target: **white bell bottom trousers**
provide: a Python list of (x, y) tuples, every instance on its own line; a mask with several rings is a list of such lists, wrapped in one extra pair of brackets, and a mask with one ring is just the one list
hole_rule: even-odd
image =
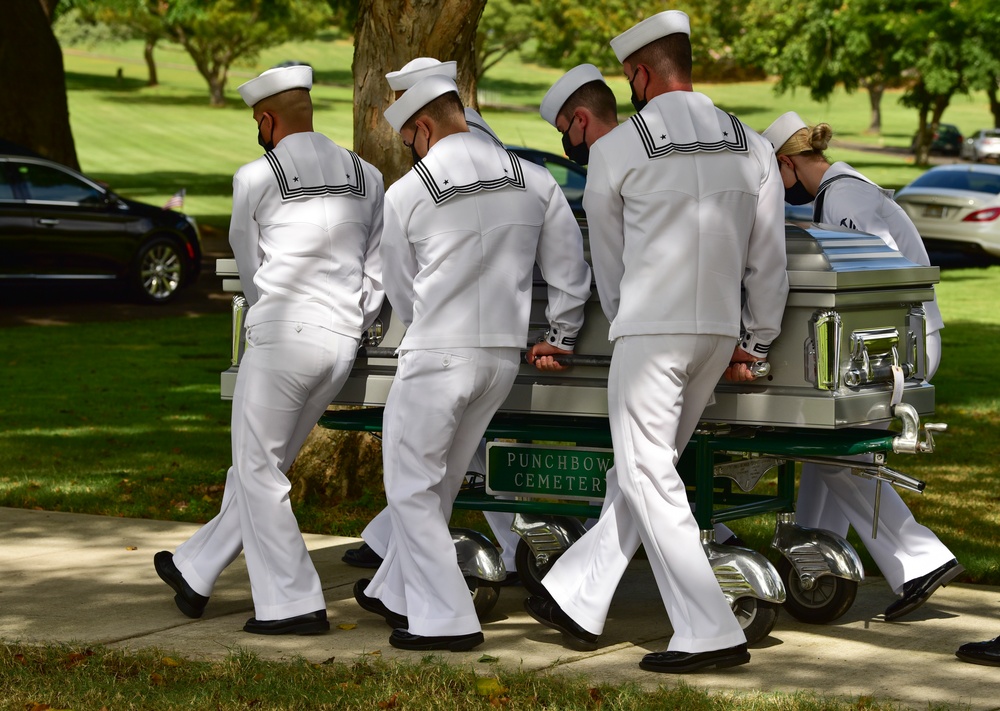
[[(483, 513), (501, 550), (501, 558), (508, 573), (516, 571), (515, 553), (520, 538), (510, 530), (513, 520), (513, 513), (485, 511)], [(387, 551), (392, 529), (391, 518), (387, 507), (371, 520), (362, 533), (362, 538), (377, 554), (384, 558)], [(486, 440), (482, 439), (466, 471), (486, 474)]]
[(191, 587), (199, 594), (210, 596), (219, 574), (244, 550), (256, 615), (259, 620), (278, 620), (327, 608), (319, 579), (303, 540), (289, 500), (290, 485), (286, 474), (304, 441), (349, 375), (358, 347), (358, 340), (320, 327), (291, 322), (278, 321), (255, 324), (247, 332), (247, 347), (239, 369), (232, 405), (232, 466), (228, 471), (220, 513), (177, 549), (173, 561)]
[(387, 401), (383, 425), (384, 480), (392, 529), (383, 562), (366, 589), (366, 594), (381, 600), (391, 611), (408, 616), (410, 633), (423, 636), (471, 634), (481, 629), (469, 591), (460, 571), (448, 526), (453, 504), (471, 460), (492, 417), (509, 392), (518, 369), (519, 350), (515, 348), (459, 348), (453, 349), (408, 351), (400, 355), (396, 374)]
[[(895, 593), (901, 593), (904, 583), (934, 570), (955, 557), (930, 529), (918, 523), (895, 487), (882, 483), (877, 538), (872, 538), (876, 481), (856, 476), (847, 468), (803, 463), (796, 505), (796, 523), (806, 527), (824, 529), (845, 537), (852, 526)], [(940, 361), (940, 332), (929, 334), (927, 341), (928, 381), (934, 375)]]
[(645, 548), (674, 632), (667, 650), (696, 653), (724, 649), (747, 641), (719, 586), (700, 542), (700, 536), (676, 464), (730, 359), (736, 339), (718, 336), (654, 335), (619, 338), (615, 344), (608, 385), (610, 422), (615, 456), (615, 476), (609, 474), (604, 507), (597, 523), (559, 558), (542, 583), (564, 611), (586, 630), (601, 635), (615, 590), (640, 542)]

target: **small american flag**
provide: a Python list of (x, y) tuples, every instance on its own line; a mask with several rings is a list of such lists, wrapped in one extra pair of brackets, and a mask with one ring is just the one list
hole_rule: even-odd
[(163, 207), (164, 210), (171, 209), (182, 208), (183, 206), (186, 189), (182, 188), (167, 200)]

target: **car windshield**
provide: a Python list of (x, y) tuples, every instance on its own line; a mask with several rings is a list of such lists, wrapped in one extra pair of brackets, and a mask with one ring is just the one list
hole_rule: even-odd
[(975, 171), (931, 170), (910, 183), (910, 187), (927, 188), (941, 188), (995, 194), (1000, 194), (1000, 173), (995, 174)]

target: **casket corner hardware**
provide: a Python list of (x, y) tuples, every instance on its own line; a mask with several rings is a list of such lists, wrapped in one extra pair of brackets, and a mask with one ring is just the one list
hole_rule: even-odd
[(893, 415), (901, 420), (903, 431), (892, 440), (893, 453), (934, 453), (935, 447), (933, 433), (947, 431), (947, 423), (926, 423), (921, 427), (919, 415), (914, 407), (907, 403), (899, 403), (893, 407)]

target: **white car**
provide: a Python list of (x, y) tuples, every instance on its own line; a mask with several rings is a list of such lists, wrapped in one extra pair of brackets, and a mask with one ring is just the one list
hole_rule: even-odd
[(932, 168), (898, 192), (895, 198), (912, 220), (928, 249), (985, 253), (995, 258), (1000, 258), (1000, 166), (968, 164), (951, 164)]
[(990, 129), (982, 129), (965, 139), (962, 145), (960, 154), (963, 159), (979, 162), (990, 159), (995, 160), (1000, 159), (1000, 128), (992, 128)]

